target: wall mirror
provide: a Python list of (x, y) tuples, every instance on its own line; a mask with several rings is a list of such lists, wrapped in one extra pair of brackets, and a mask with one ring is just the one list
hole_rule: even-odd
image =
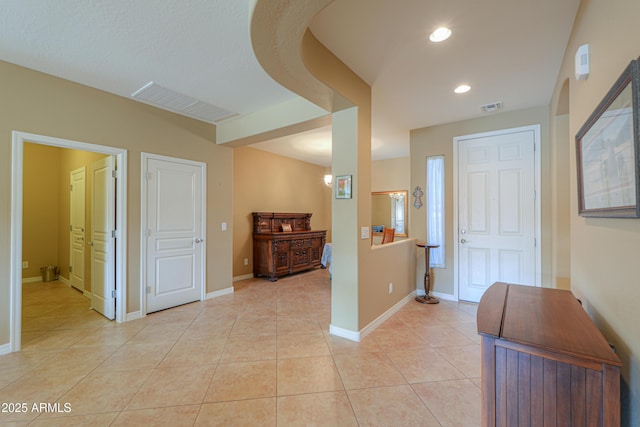
[(407, 237), (408, 211), (408, 190), (393, 191), (372, 192), (372, 235), (382, 235), (383, 228), (394, 228), (396, 237)]

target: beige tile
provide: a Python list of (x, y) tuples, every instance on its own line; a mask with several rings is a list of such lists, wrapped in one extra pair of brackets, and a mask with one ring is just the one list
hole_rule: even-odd
[(462, 373), (438, 353), (434, 350), (429, 348), (423, 348), (421, 349), (408, 349), (388, 352), (387, 355), (409, 383), (415, 383), (456, 379), (460, 379), (466, 377)]
[(201, 404), (206, 393), (215, 368), (211, 366), (196, 366), (194, 367), (154, 369), (146, 381), (133, 397), (126, 407), (127, 410), (194, 404)]
[(278, 316), (277, 321), (277, 334), (280, 335), (314, 333), (322, 332), (318, 323), (315, 319), (296, 317)]
[(363, 354), (343, 355), (335, 355), (334, 359), (346, 390), (373, 387), (379, 387), (395, 385), (406, 384), (406, 381), (384, 353), (361, 353)]
[(179, 340), (164, 358), (158, 367), (160, 368), (215, 365), (218, 363), (226, 343), (226, 339), (221, 338), (202, 341)]
[(319, 333), (306, 334), (284, 335), (277, 337), (277, 359), (316, 356), (330, 355), (329, 348), (322, 333), (318, 332)]
[(104, 361), (101, 365), (96, 368), (96, 371), (106, 371), (110, 372), (117, 371), (145, 369), (149, 369), (157, 367), (174, 345), (170, 342), (150, 344), (124, 344), (119, 350)]
[(441, 347), (434, 349), (445, 358), (459, 370), (468, 378), (476, 378), (481, 376), (481, 345), (472, 345), (445, 347)]
[(276, 360), (276, 335), (262, 335), (260, 336), (233, 336), (228, 339), (219, 363), (227, 363), (253, 361), (266, 360)]
[(90, 334), (85, 337), (74, 344), (74, 347), (85, 346), (108, 345), (121, 345), (125, 343), (140, 331), (136, 328), (125, 328), (103, 327), (95, 330)]
[(97, 346), (95, 347), (74, 347), (63, 350), (47, 361), (31, 371), (29, 375), (54, 376), (62, 372), (68, 372), (80, 375), (86, 375), (98, 366), (118, 349), (118, 346)]
[(376, 341), (380, 345), (383, 350), (391, 350), (399, 348), (419, 348), (428, 346), (428, 341), (418, 335), (409, 327), (404, 326), (398, 328), (376, 329), (367, 336)]
[(129, 411), (122, 411), (110, 427), (146, 426), (152, 426), (156, 427), (165, 426), (171, 427), (176, 426), (190, 426), (194, 424), (201, 405), (191, 405), (187, 406), (180, 406)]
[(481, 426), (481, 390), (474, 383), (467, 379), (460, 380), (415, 384), (412, 387), (443, 426), (461, 426), (468, 427)]
[(78, 416), (72, 416), (60, 418), (47, 418), (42, 416), (35, 420), (30, 426), (41, 427), (83, 427), (87, 426), (96, 427), (106, 427), (111, 426), (114, 420), (118, 415), (117, 411), (111, 413), (107, 413)]
[(94, 372), (86, 377), (58, 400), (61, 404), (70, 403), (72, 411), (67, 415), (81, 415), (108, 412), (121, 411), (151, 374), (152, 370), (137, 370), (133, 371), (107, 372)]
[(251, 399), (276, 396), (276, 360), (272, 361), (263, 361), (223, 364), (218, 365), (204, 400), (206, 402), (212, 402), (245, 399)]
[(247, 317), (243, 317), (239, 316), (234, 325), (229, 336), (238, 336), (242, 335), (246, 336), (265, 335), (276, 335), (277, 328), (276, 327), (276, 320), (273, 316)]
[(277, 364), (277, 390), (278, 396), (307, 393), (313, 393), (329, 391), (345, 390), (333, 360), (332, 356), (320, 356), (316, 357), (298, 358), (279, 360)]
[[(160, 323), (156, 324), (150, 324), (129, 340), (126, 344), (151, 344), (169, 342), (174, 342), (180, 338), (190, 324), (188, 323)], [(152, 322), (152, 320), (148, 320), (148, 322)]]
[(84, 374), (78, 374), (67, 372), (61, 372), (56, 375), (27, 376), (1, 389), (0, 390), (0, 402), (11, 402), (26, 403), (26, 408), (20, 408), (20, 411), (0, 412), (0, 426), (9, 421), (20, 421), (36, 419), (41, 413), (37, 411), (33, 411), (33, 404), (42, 402), (47, 403), (54, 403), (79, 382), (83, 379)]
[(219, 426), (252, 427), (259, 426), (263, 427), (276, 426), (276, 398), (269, 398), (248, 400), (214, 403), (203, 404), (194, 425), (198, 427), (203, 426)]
[(91, 334), (91, 330), (87, 329), (80, 329), (78, 330), (52, 330), (28, 343), (23, 345), (23, 350), (65, 349), (75, 344), (90, 334)]
[(360, 426), (431, 426), (435, 427), (440, 425), (433, 415), (409, 385), (399, 386), (353, 390), (348, 391), (349, 398)]
[(335, 355), (359, 353), (364, 353), (379, 352), (383, 350), (378, 343), (373, 339), (368, 335), (359, 342), (352, 341), (347, 339), (326, 333), (325, 338), (329, 346), (331, 353)]
[(446, 324), (440, 324), (442, 325), (419, 328), (414, 332), (425, 340), (430, 347), (456, 346), (469, 345), (476, 343), (473, 340), (455, 329), (456, 325)]
[(358, 426), (357, 422), (347, 395), (343, 390), (338, 392), (333, 392), (306, 394), (278, 397), (277, 402), (277, 420), (279, 426), (315, 426), (319, 427), (324, 426), (328, 427), (341, 426), (345, 427), (352, 426)]

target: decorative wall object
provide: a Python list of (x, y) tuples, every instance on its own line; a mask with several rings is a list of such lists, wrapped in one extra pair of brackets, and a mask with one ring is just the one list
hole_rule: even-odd
[(637, 60), (633, 60), (628, 66), (576, 135), (578, 186), (578, 197), (579, 215), (587, 217), (640, 217), (640, 182), (638, 168), (640, 160), (640, 122), (638, 118), (639, 85), (639, 65)]
[(420, 209), (423, 205), (422, 201), (421, 199), (424, 194), (420, 186), (416, 186), (413, 193), (412, 194), (415, 198), (413, 205), (416, 209)]
[(341, 176), (336, 176), (336, 184), (335, 199), (348, 199), (352, 198), (352, 175), (343, 175)]

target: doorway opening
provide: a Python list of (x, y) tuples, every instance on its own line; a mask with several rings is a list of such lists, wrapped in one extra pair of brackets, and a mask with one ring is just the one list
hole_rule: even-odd
[(116, 173), (115, 196), (111, 199), (116, 227), (113, 231), (114, 242), (112, 252), (114, 264), (113, 271), (113, 281), (115, 304), (115, 320), (121, 322), (125, 320), (126, 312), (126, 231), (126, 195), (127, 181), (126, 170), (127, 154), (126, 150), (122, 149), (51, 137), (14, 131), (12, 135), (12, 194), (11, 227), (11, 261), (10, 265), (11, 289), (10, 332), (10, 351), (19, 351), (21, 347), (22, 317), (22, 261), (23, 238), (24, 152), (26, 143), (97, 153), (115, 158), (118, 168)]

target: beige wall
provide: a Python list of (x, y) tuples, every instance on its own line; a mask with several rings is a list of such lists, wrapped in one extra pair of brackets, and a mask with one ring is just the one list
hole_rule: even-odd
[[(619, 355), (623, 362), (622, 413), (623, 425), (634, 426), (640, 425), (640, 334), (638, 330), (640, 323), (640, 287), (637, 282), (640, 275), (640, 219), (607, 219), (585, 218), (577, 215), (577, 187), (574, 136), (631, 60), (637, 58), (640, 52), (637, 41), (640, 36), (640, 3), (636, 0), (593, 0), (582, 2), (571, 35), (551, 103), (551, 113), (553, 117), (566, 113), (563, 103), (563, 89), (567, 80), (569, 84), (569, 118), (568, 132), (561, 131), (559, 124), (557, 133), (565, 133), (566, 139), (557, 142), (568, 147), (570, 164), (570, 213), (571, 291), (583, 301), (585, 309), (595, 321), (609, 341), (617, 347)], [(577, 47), (585, 43), (590, 44), (590, 60), (591, 74), (587, 80), (577, 81), (574, 76), (574, 57)]]
[[(330, 230), (331, 218), (326, 215), (327, 194), (332, 192), (324, 184), (323, 178), (326, 171), (324, 167), (292, 159), (249, 147), (241, 147), (234, 150), (234, 185), (233, 206), (234, 210), (233, 247), (233, 276), (237, 277), (252, 274), (253, 270), (252, 234), (253, 221), (252, 212), (312, 212), (311, 227), (315, 230)], [(248, 259), (249, 265), (243, 265), (244, 259)]]
[(40, 268), (44, 266), (59, 266), (59, 232), (60, 204), (59, 193), (60, 171), (60, 149), (53, 147), (44, 146), (33, 144), (25, 144), (24, 149), (23, 190), (23, 238), (22, 259), (29, 262), (29, 268), (22, 270), (22, 278), (33, 278), (41, 276)]
[(207, 166), (207, 293), (232, 287), (232, 233), (221, 231), (219, 224), (226, 221), (233, 229), (232, 206), (232, 182), (233, 154), (232, 149), (215, 145), (215, 127), (207, 124), (150, 107), (140, 103), (0, 61), (0, 91), (3, 95), (3, 101), (0, 105), (0, 189), (0, 345), (9, 342), (11, 191), (11, 132), (15, 130), (107, 146), (126, 148), (128, 152), (128, 246), (127, 283), (128, 313), (134, 313), (140, 309), (140, 250), (140, 177), (141, 151), (205, 162)]
[[(451, 295), (454, 295), (454, 279), (453, 205), (453, 137), (537, 124), (541, 124), (541, 154), (542, 198), (541, 202), (542, 216), (542, 286), (549, 286), (551, 281), (551, 218), (549, 164), (549, 111), (546, 107), (529, 109), (492, 115), (482, 118), (413, 130), (410, 135), (411, 141), (411, 189), (420, 186), (425, 192), (426, 184), (426, 156), (445, 155), (445, 225), (446, 269), (434, 269), (435, 281), (433, 291)], [(409, 236), (423, 241), (426, 236), (426, 208), (415, 209), (410, 202), (409, 229)], [(418, 264), (417, 278), (424, 276), (424, 262)]]
[(409, 189), (411, 181), (410, 168), (411, 163), (409, 157), (373, 161), (371, 167), (372, 172), (371, 185), (372, 192), (385, 191), (405, 190), (411, 192)]

